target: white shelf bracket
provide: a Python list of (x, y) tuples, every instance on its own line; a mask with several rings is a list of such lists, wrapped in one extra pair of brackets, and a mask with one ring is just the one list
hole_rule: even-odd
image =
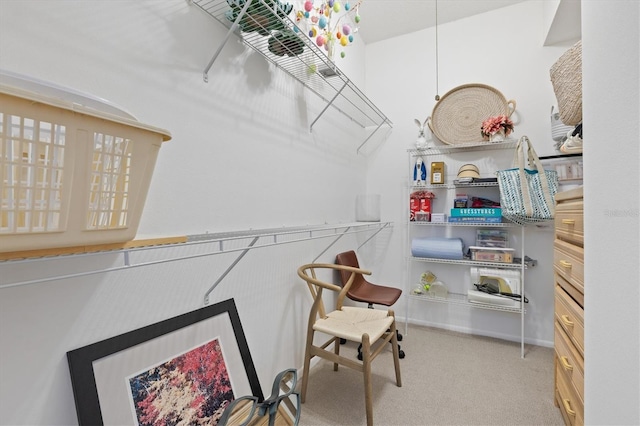
[(371, 138), (382, 126), (382, 125), (386, 123), (386, 121), (382, 121), (371, 134), (359, 145), (356, 151), (358, 154), (360, 151), (360, 150)]
[(250, 6), (253, 0), (247, 0), (241, 11), (236, 18), (232, 25), (227, 32), (225, 36), (209, 62), (206, 67), (203, 73), (203, 78), (204, 82), (208, 83), (208, 73), (213, 64), (230, 38), (231, 34), (235, 32), (239, 25), (240, 21)]
[(204, 296), (204, 304), (206, 307), (209, 303), (209, 295), (220, 283), (228, 274), (239, 262), (255, 244), (259, 240), (260, 236), (256, 236), (247, 247), (240, 254), (234, 261), (206, 292)]
[(315, 263), (323, 254), (327, 252), (330, 247), (331, 247), (347, 233), (351, 228), (352, 227), (347, 227), (342, 233), (335, 238), (333, 242), (332, 242), (317, 256), (313, 259), (312, 263)]
[(389, 223), (386, 223), (376, 231), (368, 238), (361, 244), (359, 245), (357, 249), (359, 250), (361, 248), (377, 235), (379, 233), (384, 229), (389, 226)]
[(347, 85), (349, 81), (345, 81), (345, 82), (340, 89), (326, 105), (313, 122), (311, 123), (310, 128), (310, 132), (312, 132), (314, 124), (316, 123), (328, 108), (332, 105), (335, 100), (341, 93)]

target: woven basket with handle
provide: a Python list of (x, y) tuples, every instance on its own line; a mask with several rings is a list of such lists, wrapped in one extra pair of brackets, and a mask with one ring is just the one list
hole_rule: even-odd
[(582, 54), (581, 41), (579, 41), (560, 57), (550, 69), (550, 75), (552, 84), (558, 104), (560, 119), (563, 123), (570, 126), (574, 126), (578, 124), (582, 121)]

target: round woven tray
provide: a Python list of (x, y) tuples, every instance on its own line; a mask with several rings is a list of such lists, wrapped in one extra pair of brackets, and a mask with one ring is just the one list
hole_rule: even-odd
[(455, 88), (444, 94), (434, 107), (428, 124), (434, 135), (442, 142), (450, 145), (482, 142), (481, 126), (483, 121), (490, 117), (501, 115), (511, 116), (516, 107), (516, 102), (512, 100), (507, 101), (501, 92), (491, 86), (480, 84), (466, 84)]

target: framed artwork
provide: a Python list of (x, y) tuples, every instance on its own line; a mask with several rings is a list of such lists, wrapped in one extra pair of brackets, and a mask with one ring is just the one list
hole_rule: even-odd
[(175, 424), (201, 424), (216, 425), (226, 406), (235, 399), (248, 394), (264, 399), (257, 375), (241, 324), (234, 300), (228, 300), (70, 351), (67, 354), (79, 425), (130, 425)]

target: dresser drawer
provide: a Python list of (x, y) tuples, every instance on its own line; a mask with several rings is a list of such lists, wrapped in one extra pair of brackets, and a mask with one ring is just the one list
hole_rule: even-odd
[(556, 239), (554, 243), (554, 271), (575, 287), (579, 291), (584, 294), (584, 249), (561, 240)]
[(556, 235), (556, 238), (558, 238), (584, 247), (584, 226), (583, 211), (584, 205), (583, 200), (573, 200), (560, 203), (557, 204), (554, 222)]
[(555, 376), (554, 398), (567, 425), (584, 425), (584, 215), (583, 186), (566, 191), (557, 193), (555, 197), (556, 207), (554, 223), (555, 229), (554, 254), (555, 304), (554, 338), (555, 354), (554, 358)]
[(556, 382), (555, 397), (566, 424), (574, 426), (584, 426), (584, 407), (580, 402), (576, 394), (569, 383), (567, 378), (563, 371), (559, 361), (556, 357)]
[(578, 352), (560, 324), (556, 320), (555, 325), (555, 336), (554, 341), (555, 351), (560, 369), (563, 371), (576, 394), (580, 400), (581, 404), (584, 405), (584, 363), (583, 358)]
[(560, 286), (556, 285), (555, 290), (555, 319), (565, 332), (570, 340), (572, 341), (580, 355), (584, 359), (584, 311)]
[(560, 286), (564, 290), (568, 293), (568, 294), (580, 307), (584, 309), (584, 294), (580, 291), (577, 290), (575, 286), (571, 284), (561, 277), (559, 274), (555, 273), (554, 276), (556, 285)]

